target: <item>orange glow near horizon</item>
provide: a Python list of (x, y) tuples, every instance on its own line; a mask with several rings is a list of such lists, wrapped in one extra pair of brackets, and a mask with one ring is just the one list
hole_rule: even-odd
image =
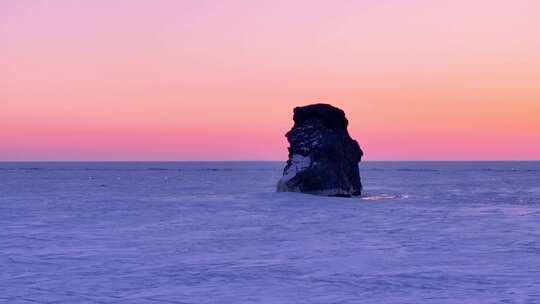
[(509, 1), (468, 0), (444, 1), (411, 0), (321, 1), (149, 1), (64, 1), (47, 2), (6, 0), (0, 3), (0, 160), (284, 160), (287, 154), (285, 134), (292, 125), (292, 110), (295, 106), (324, 101), (343, 108), (350, 122), (349, 131), (365, 151), (365, 160), (511, 160), (540, 159), (540, 2), (523, 0)]

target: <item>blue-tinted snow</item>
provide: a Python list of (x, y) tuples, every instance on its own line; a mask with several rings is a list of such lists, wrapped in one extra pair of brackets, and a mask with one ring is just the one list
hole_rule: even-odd
[(275, 186), (285, 164), (271, 162), (223, 163), (0, 163), (0, 302), (11, 303), (473, 303), (540, 303), (540, 162), (467, 162), (459, 163), (369, 162), (360, 164), (366, 195), (361, 199), (328, 198), (292, 193), (275, 193)]

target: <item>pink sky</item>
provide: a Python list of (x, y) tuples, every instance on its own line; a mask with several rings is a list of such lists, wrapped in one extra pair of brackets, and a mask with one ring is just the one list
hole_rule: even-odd
[(367, 160), (450, 160), (540, 159), (540, 1), (457, 0), (447, 1), (418, 0), (310, 1), (135, 1), (129, 0), (53, 1), (6, 0), (0, 2), (0, 160), (284, 160), (287, 153), (284, 135), (292, 125), (292, 110), (294, 106), (323, 101), (344, 108), (351, 123), (349, 132), (360, 142)]

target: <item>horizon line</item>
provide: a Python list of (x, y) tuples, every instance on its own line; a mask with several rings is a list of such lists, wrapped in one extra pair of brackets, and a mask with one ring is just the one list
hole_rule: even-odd
[[(89, 163), (110, 162), (138, 163), (151, 162), (223, 162), (287, 162), (287, 159), (281, 160), (239, 160), (233, 159), (231, 160), (0, 160), (0, 163), (45, 163), (43, 162), (52, 163), (68, 163), (85, 162)], [(374, 159), (370, 160), (363, 160), (359, 163), (366, 162), (540, 162), (540, 159), (495, 159), (491, 160), (487, 159), (467, 159), (469, 160), (451, 159), (430, 160), (414, 159), (390, 160), (384, 159)]]

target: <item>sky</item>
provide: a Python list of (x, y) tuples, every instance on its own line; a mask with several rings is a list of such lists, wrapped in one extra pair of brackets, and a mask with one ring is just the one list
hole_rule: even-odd
[(287, 156), (287, 142), (284, 135), (292, 126), (292, 111), (295, 106), (324, 102), (343, 108), (350, 122), (349, 131), (365, 151), (365, 160), (515, 160), (540, 159), (540, 0), (463, 0), (441, 1), (426, 0), (240, 1), (95, 0), (89, 1), (65, 0), (1, 0), (0, 5), (0, 161), (68, 160), (284, 160)]

